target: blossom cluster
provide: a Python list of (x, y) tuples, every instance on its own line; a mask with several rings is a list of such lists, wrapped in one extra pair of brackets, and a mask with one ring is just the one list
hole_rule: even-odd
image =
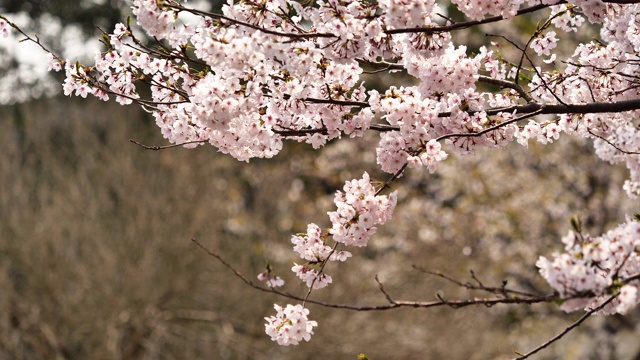
[[(397, 201), (397, 191), (393, 192), (389, 195), (378, 195), (366, 171), (361, 179), (356, 179), (346, 182), (342, 191), (338, 191), (334, 198), (337, 210), (328, 213), (332, 226), (327, 232), (323, 233), (321, 228), (315, 224), (309, 224), (305, 234), (294, 235), (291, 240), (294, 245), (293, 249), (307, 263), (303, 264), (294, 264), (292, 271), (311, 288), (320, 289), (332, 282), (332, 277), (323, 271), (327, 261), (344, 261), (352, 256), (350, 252), (337, 249), (338, 245), (363, 247), (367, 245), (369, 239), (376, 231), (376, 225), (384, 224), (391, 217)], [(330, 235), (335, 243), (332, 247), (327, 243)]]
[(288, 346), (289, 345), (297, 345), (301, 340), (309, 341), (313, 332), (313, 328), (317, 326), (317, 321), (308, 320), (309, 310), (300, 305), (288, 305), (284, 308), (276, 304), (274, 307), (277, 312), (276, 316), (265, 317), (266, 322), (265, 329), (267, 335), (271, 336), (271, 340), (276, 342), (280, 345)]
[(266, 281), (267, 286), (272, 288), (279, 287), (283, 286), (285, 283), (283, 279), (278, 276), (270, 274), (272, 272), (268, 270), (261, 273), (257, 276), (258, 280), (262, 281)]
[(322, 234), (322, 229), (313, 223), (308, 225), (307, 234), (294, 235), (291, 240), (294, 245), (293, 250), (298, 253), (303, 260), (307, 260), (307, 264), (294, 264), (292, 271), (302, 280), (306, 282), (307, 286), (317, 289), (322, 288), (332, 282), (331, 276), (325, 273), (321, 273), (317, 268), (321, 268), (326, 261), (344, 261), (353, 255), (349, 251), (337, 250), (333, 247), (326, 245), (327, 236)]
[(343, 187), (344, 192), (338, 191), (335, 196), (334, 201), (338, 209), (328, 213), (332, 226), (330, 232), (336, 242), (351, 246), (363, 247), (367, 245), (369, 239), (376, 231), (376, 225), (383, 224), (391, 218), (397, 201), (397, 190), (387, 195), (376, 195), (376, 189), (372, 184), (369, 176), (365, 171), (363, 178), (347, 181)]
[(561, 240), (565, 245), (565, 253), (554, 253), (551, 260), (541, 256), (536, 264), (541, 274), (558, 293), (561, 297), (570, 299), (563, 303), (562, 308), (566, 311), (573, 311), (584, 308), (588, 310), (596, 307), (605, 301), (613, 294), (619, 295), (602, 309), (603, 313), (610, 314), (619, 313), (623, 314), (634, 308), (640, 300), (637, 295), (640, 284), (640, 222), (633, 220), (629, 220), (614, 229), (600, 236), (593, 237), (589, 235), (578, 233), (572, 231)]

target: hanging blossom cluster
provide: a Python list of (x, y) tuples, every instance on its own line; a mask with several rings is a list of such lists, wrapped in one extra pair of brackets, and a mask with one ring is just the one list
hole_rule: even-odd
[[(336, 250), (338, 245), (362, 247), (366, 246), (369, 240), (376, 233), (376, 225), (381, 225), (391, 218), (397, 201), (397, 190), (388, 195), (377, 195), (368, 173), (364, 173), (363, 178), (347, 181), (342, 191), (337, 192), (334, 199), (337, 210), (328, 213), (332, 226), (327, 233), (322, 233), (322, 229), (315, 224), (309, 224), (306, 234), (292, 236), (293, 249), (308, 263), (300, 265), (296, 263), (291, 270), (310, 287), (317, 289), (325, 287), (332, 282), (332, 277), (322, 271), (327, 261), (344, 261), (353, 255), (349, 251)], [(333, 239), (335, 246), (326, 245), (330, 235)]]
[(606, 314), (625, 313), (636, 306), (638, 302), (638, 290), (640, 286), (640, 221), (629, 220), (614, 229), (600, 236), (593, 237), (572, 231), (562, 239), (566, 252), (561, 254), (553, 254), (551, 260), (541, 256), (536, 264), (540, 269), (540, 273), (561, 296), (568, 298), (578, 296), (577, 298), (565, 301), (561, 307), (566, 311), (574, 311), (583, 308), (587, 310), (595, 308), (604, 302), (613, 294), (619, 295), (601, 310)]
[(317, 322), (308, 319), (309, 310), (300, 305), (288, 305), (284, 308), (276, 304), (274, 307), (278, 313), (275, 316), (265, 317), (266, 322), (265, 327), (266, 334), (271, 336), (271, 340), (276, 342), (280, 345), (297, 345), (301, 340), (309, 341), (313, 332), (313, 328), (317, 326)]
[[(454, 44), (450, 32), (456, 29), (435, 1), (387, 0), (318, 0), (309, 5), (290, 0), (229, 0), (219, 15), (189, 8), (177, 0), (133, 0), (133, 11), (138, 25), (160, 43), (152, 49), (136, 35), (129, 24), (118, 24), (112, 34), (105, 35), (106, 50), (96, 52), (93, 67), (54, 57), (49, 69), (65, 71), (64, 94), (115, 100), (122, 104), (136, 103), (150, 111), (166, 140), (192, 148), (206, 142), (241, 161), (276, 156), (286, 140), (305, 142), (318, 149), (333, 140), (378, 131), (377, 161), (382, 170), (399, 179), (406, 168), (425, 168), (432, 173), (449, 156), (445, 150), (466, 154), (480, 148), (500, 148), (515, 140), (525, 147), (531, 139), (546, 144), (566, 133), (595, 139), (596, 154), (608, 162), (624, 162), (632, 173), (624, 187), (630, 196), (640, 195), (640, 133), (634, 124), (640, 104), (640, 25), (640, 4), (606, 4), (598, 0), (570, 0), (558, 6), (556, 0), (481, 1), (451, 0), (469, 20), (486, 20), (495, 15), (507, 19), (518, 16), (519, 10), (551, 8), (549, 19), (541, 24), (521, 51), (528, 51), (520, 65), (483, 46), (475, 55), (464, 46)], [(542, 274), (563, 297), (583, 295), (583, 299), (564, 302), (567, 310), (593, 306), (608, 294), (619, 294), (607, 309), (608, 313), (628, 311), (637, 301), (637, 224), (628, 222), (612, 232), (593, 238), (573, 234), (565, 238), (566, 252), (538, 262)], [(309, 224), (306, 234), (292, 236), (294, 250), (304, 262), (291, 268), (312, 289), (322, 288), (333, 281), (323, 270), (329, 261), (343, 261), (351, 256), (344, 246), (365, 247), (378, 226), (391, 218), (398, 194), (379, 195), (366, 172), (361, 179), (350, 180), (335, 196), (336, 211), (329, 212), (330, 228)], [(282, 346), (308, 340), (316, 323), (307, 319), (308, 310), (299, 305), (276, 306), (277, 315), (267, 318), (266, 332)], [(549, 69), (561, 50), (559, 32), (576, 32), (586, 20), (602, 25), (600, 40), (578, 45), (574, 53), (563, 61), (563, 69)], [(368, 90), (360, 78), (366, 68), (373, 71), (404, 70), (415, 79), (415, 86), (393, 86), (385, 90)], [(283, 280), (267, 272), (258, 276), (272, 287), (283, 285)], [(0, 35), (7, 36), (10, 23), (0, 20)], [(486, 91), (479, 83), (489, 84), (502, 90)], [(556, 115), (536, 118), (539, 114)], [(190, 14), (188, 22), (181, 15)]]

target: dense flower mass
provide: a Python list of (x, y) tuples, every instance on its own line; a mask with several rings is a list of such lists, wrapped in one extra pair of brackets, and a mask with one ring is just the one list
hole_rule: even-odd
[[(344, 261), (353, 255), (350, 252), (336, 249), (339, 244), (360, 247), (366, 246), (369, 239), (376, 231), (375, 225), (383, 224), (390, 219), (397, 201), (397, 192), (392, 192), (389, 196), (376, 194), (375, 188), (372, 184), (368, 174), (364, 173), (363, 178), (346, 182), (344, 192), (338, 191), (335, 196), (334, 201), (338, 209), (328, 213), (333, 227), (323, 234), (321, 228), (314, 224), (308, 224), (307, 233), (292, 236), (295, 251), (302, 259), (307, 260), (307, 264), (295, 264), (292, 268), (293, 272), (310, 287), (317, 289), (325, 287), (332, 282), (331, 276), (321, 271), (327, 261)], [(328, 245), (326, 241), (330, 234), (336, 243), (333, 247)]]
[(637, 294), (640, 283), (640, 222), (630, 220), (601, 236), (594, 237), (570, 231), (562, 240), (565, 245), (565, 253), (552, 255), (552, 260), (542, 257), (536, 262), (541, 274), (560, 295), (567, 298), (578, 295), (586, 295), (565, 302), (561, 307), (567, 311), (573, 311), (583, 308), (590, 309), (594, 308), (607, 299), (610, 295), (620, 293), (617, 297), (602, 310), (605, 314), (625, 313), (636, 306), (639, 300)]
[[(631, 174), (624, 187), (630, 196), (640, 195), (640, 132), (635, 122), (640, 104), (640, 4), (616, 4), (593, 0), (516, 0), (451, 0), (466, 18), (454, 22), (435, 1), (389, 0), (324, 0), (309, 2), (282, 0), (227, 1), (220, 15), (192, 9), (177, 0), (134, 0), (133, 11), (138, 25), (160, 43), (155, 51), (148, 47), (128, 24), (119, 24), (105, 39), (107, 49), (97, 52), (92, 67), (54, 58), (49, 68), (65, 71), (64, 94), (115, 100), (122, 104), (137, 103), (152, 113), (165, 139), (191, 148), (206, 142), (241, 161), (276, 156), (286, 140), (305, 142), (317, 149), (331, 141), (377, 131), (380, 139), (375, 150), (378, 165), (396, 181), (407, 168), (425, 168), (433, 173), (449, 153), (468, 154), (479, 148), (502, 148), (514, 140), (525, 146), (532, 140), (545, 144), (557, 140), (564, 133), (594, 139), (595, 153), (605, 161), (625, 163)], [(613, 294), (618, 297), (603, 310), (607, 313), (624, 313), (637, 304), (639, 264), (638, 253), (639, 223), (629, 221), (599, 238), (573, 233), (563, 239), (567, 252), (537, 261), (542, 275), (565, 301), (563, 309), (592, 308)], [(308, 225), (306, 233), (292, 236), (293, 249), (303, 261), (293, 264), (292, 271), (312, 289), (323, 288), (333, 281), (324, 268), (331, 261), (343, 261), (352, 256), (344, 247), (365, 247), (379, 226), (390, 219), (397, 202), (397, 191), (384, 195), (388, 182), (378, 190), (366, 172), (361, 179), (348, 180), (334, 198), (336, 210), (328, 213), (331, 226), (325, 229), (315, 224)], [(521, 54), (518, 59), (505, 59), (496, 44), (473, 51), (455, 42), (450, 32), (487, 22), (495, 22), (549, 8), (547, 21), (541, 22), (524, 46), (504, 37)], [(266, 332), (283, 346), (309, 339), (316, 324), (301, 305), (276, 306), (277, 315), (267, 318)], [(562, 32), (578, 32), (585, 21), (601, 25), (601, 39), (578, 45), (571, 55), (560, 53)], [(366, 88), (361, 75), (404, 70), (412, 79), (411, 84), (380, 89)], [(283, 285), (283, 281), (269, 272), (259, 275), (271, 287)], [(10, 24), (0, 19), (0, 35), (7, 36)], [(190, 22), (180, 17), (190, 13)]]
[(327, 213), (333, 225), (330, 232), (335, 241), (350, 246), (366, 246), (369, 239), (376, 231), (375, 225), (383, 224), (391, 217), (397, 201), (397, 192), (392, 192), (389, 196), (377, 195), (368, 174), (364, 173), (364, 178), (345, 182), (344, 192), (338, 191), (335, 196), (334, 201), (338, 210)]

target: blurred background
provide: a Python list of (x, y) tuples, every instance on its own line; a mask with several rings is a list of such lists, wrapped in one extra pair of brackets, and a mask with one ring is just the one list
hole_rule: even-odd
[[(264, 334), (263, 317), (273, 315), (273, 302), (283, 305), (292, 301), (248, 287), (215, 259), (192, 243), (192, 237), (224, 258), (250, 279), (265, 269), (265, 258), (273, 265), (275, 273), (286, 280), (285, 291), (303, 295), (306, 289), (289, 270), (297, 256), (291, 251), (290, 235), (305, 231), (307, 223), (329, 224), (326, 212), (333, 209), (333, 195), (346, 179), (357, 178), (366, 170), (375, 178), (385, 179), (375, 165), (376, 136), (334, 142), (318, 152), (305, 145), (289, 143), (277, 158), (240, 163), (208, 146), (190, 150), (177, 148), (154, 152), (129, 143), (129, 138), (148, 145), (165, 145), (150, 115), (135, 107), (56, 95), (59, 79), (21, 74), (41, 65), (27, 62), (20, 45), (3, 42), (1, 85), (6, 94), (0, 110), (0, 359), (354, 359), (363, 352), (371, 359), (488, 359), (513, 357), (513, 349), (525, 353), (568, 326), (583, 314), (565, 314), (555, 305), (414, 309), (369, 312), (329, 309), (310, 304), (311, 318), (319, 322), (311, 342), (294, 347), (279, 347)], [(479, 296), (411, 267), (442, 271), (466, 283), (471, 269), (487, 285), (498, 286), (504, 281), (521, 290), (551, 292), (534, 267), (537, 258), (562, 249), (560, 239), (570, 228), (569, 218), (581, 216), (586, 231), (597, 235), (623, 221), (625, 213), (639, 212), (637, 202), (629, 201), (621, 188), (628, 171), (597, 160), (590, 142), (566, 137), (550, 145), (511, 146), (503, 151), (487, 151), (464, 157), (451, 156), (434, 174), (412, 171), (394, 185), (401, 197), (392, 222), (380, 228), (366, 249), (351, 249), (355, 257), (327, 268), (335, 282), (311, 297), (328, 302), (361, 305), (385, 304), (373, 278), (377, 273), (389, 293), (398, 300), (436, 300), (436, 293), (448, 299)], [(95, 26), (109, 30), (128, 13), (126, 1), (18, 1), (0, 0), (0, 13), (24, 22), (25, 27), (46, 37), (55, 51), (68, 52), (62, 33), (80, 42), (77, 57), (91, 55), (98, 32)], [(626, 316), (594, 317), (535, 358), (542, 359), (640, 359), (637, 310)], [(455, 35), (476, 47), (487, 40), (480, 31), (505, 33), (508, 23)], [(376, 86), (412, 81), (399, 75), (380, 77)], [(518, 30), (530, 30), (540, 18), (532, 17), (518, 20)]]

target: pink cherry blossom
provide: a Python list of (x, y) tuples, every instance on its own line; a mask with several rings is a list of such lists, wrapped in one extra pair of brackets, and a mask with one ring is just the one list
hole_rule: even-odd
[(313, 332), (313, 328), (317, 326), (317, 321), (308, 320), (309, 310), (300, 305), (288, 305), (284, 308), (278, 305), (273, 305), (277, 313), (275, 316), (265, 317), (266, 322), (265, 327), (266, 333), (275, 341), (280, 345), (288, 346), (289, 345), (297, 345), (301, 340), (309, 341)]

